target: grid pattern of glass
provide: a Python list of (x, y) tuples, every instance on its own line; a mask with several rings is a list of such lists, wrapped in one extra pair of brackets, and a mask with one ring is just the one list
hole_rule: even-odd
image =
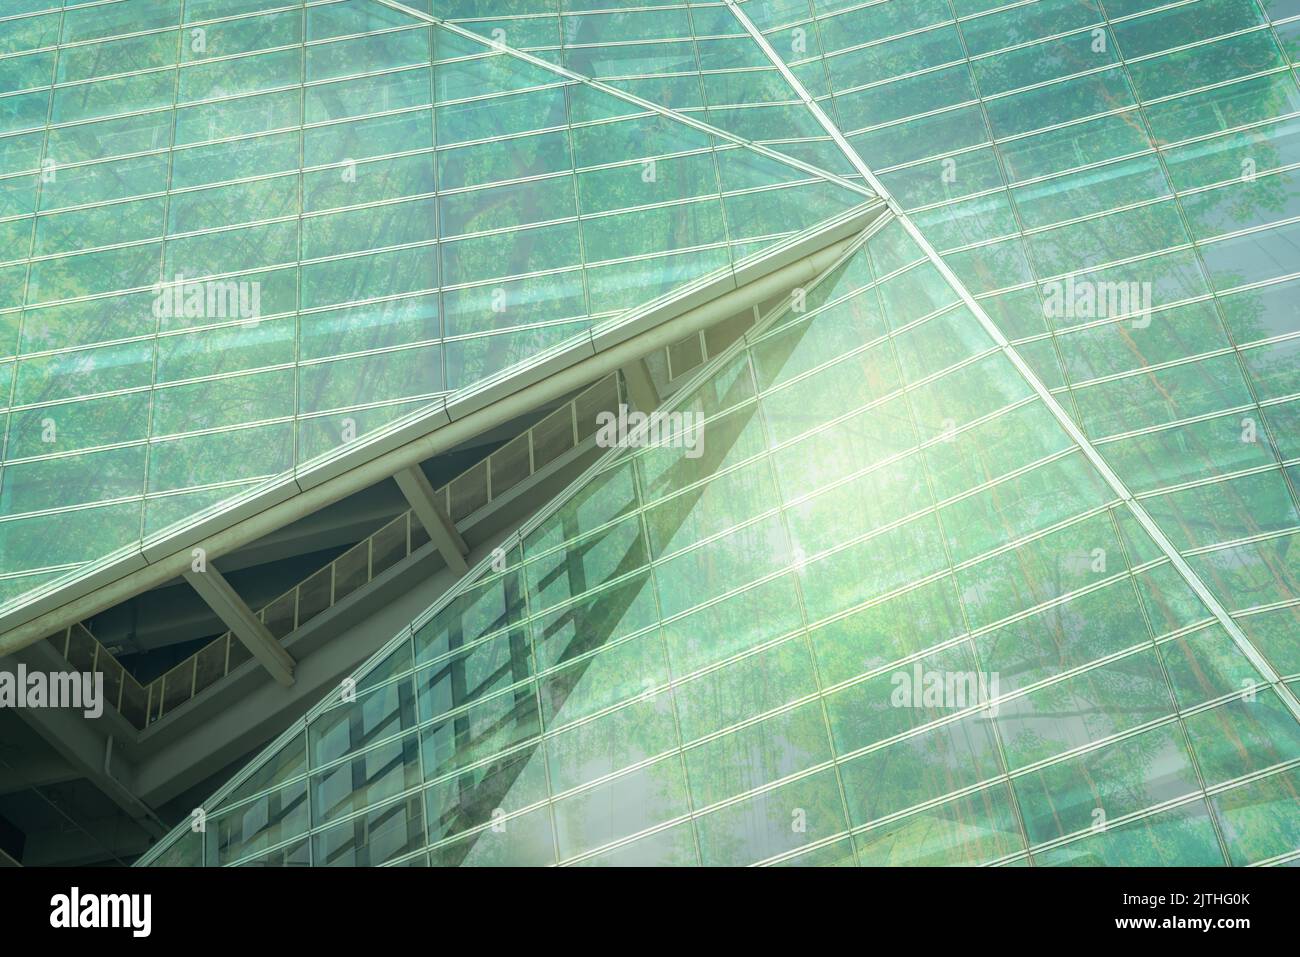
[(1296, 242), (1300, 116), (1300, 7), (1292, 0), (1028, 0), (767, 0), (626, 4), (541, 0), (502, 10), (483, 0), (438, 0), (435, 12), (464, 26), (755, 139), (851, 177), (871, 168), (1031, 367), (1232, 613), (1267, 613), (1294, 603), (1298, 593), (1300, 372)]
[(487, 0), (436, 0), (432, 11), (447, 22), (558, 65), (596, 82), (722, 129), (847, 178), (859, 178), (845, 147), (835, 141), (807, 110), (796, 87), (762, 53), (724, 3), (679, 2), (603, 3), (597, 0), (530, 0), (506, 4)]
[(4, 436), (0, 492), (0, 610), (10, 611), (194, 519), (276, 485), (313, 462), (361, 447), (379, 428), (441, 408), (442, 401), (613, 322), (628, 311), (729, 270), (848, 210), (877, 201), (867, 190), (705, 124), (629, 103), (605, 87), (376, 0), (282, 3), (275, 0), (0, 0), (0, 422)]
[(1300, 7), (1291, 0), (1199, 0), (1166, 4), (1149, 0), (867, 0), (764, 0), (632, 4), (543, 0), (502, 8), (484, 0), (438, 0), (434, 13), (470, 29), (852, 178), (869, 167), (1066, 410), (1232, 613), (1274, 613), (1296, 602), (1300, 529), (1300, 444), (1296, 230), (1300, 119)]
[[(560, 865), (1251, 864), (1294, 861), (1300, 853), (1300, 728), (1281, 682), (1267, 680), (1152, 539), (898, 219), (888, 220), (820, 281), (749, 332), (674, 400), (683, 441), (614, 450), (497, 556), (366, 665), (355, 683), (320, 705), (208, 804), (204, 832), (181, 826), (151, 859), (154, 864), (265, 865)], [(1297, 674), (1290, 608), (1242, 619), (1278, 673)]]
[[(1249, 635), (1295, 634), (1300, 623), (1300, 509), (1298, 505), (1300, 388), (1297, 232), (1300, 93), (1295, 72), (1300, 6), (1286, 0), (1206, 0), (1168, 4), (1143, 0), (894, 0), (873, 3), (741, 0), (728, 4), (766, 51), (792, 70), (844, 138), (918, 227), (1215, 595)], [(1288, 660), (1281, 673), (1295, 673), (1294, 653), (1277, 651)]]

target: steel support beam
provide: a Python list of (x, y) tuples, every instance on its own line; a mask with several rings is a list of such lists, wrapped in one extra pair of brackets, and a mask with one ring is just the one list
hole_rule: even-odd
[(658, 408), (662, 404), (662, 399), (650, 373), (644, 358), (639, 358), (623, 366), (621, 370), (631, 404), (638, 410), (648, 413)]
[(468, 547), (454, 525), (438, 503), (434, 489), (420, 466), (416, 465), (395, 472), (394, 478), (406, 499), (448, 567), (459, 575), (464, 575), (469, 569), (464, 557), (468, 552)]
[(215, 567), (208, 561), (202, 571), (186, 570), (184, 577), (199, 595), (282, 687), (293, 685), (295, 662)]
[[(338, 683), (463, 579), (444, 564), (431, 541), (384, 571), (285, 639), (286, 649), (295, 657), (295, 684), (290, 690), (277, 687), (260, 668), (247, 663), (200, 698), (165, 715), (145, 732), (136, 750), (134, 783), (141, 798), (156, 806), (167, 805), (241, 758), (243, 763), (310, 707), (340, 687)], [(598, 457), (600, 451), (589, 438), (582, 446), (566, 452), (478, 512), (468, 532), (475, 545), (467, 559), (471, 564), (488, 555), (542, 504), (559, 494)]]

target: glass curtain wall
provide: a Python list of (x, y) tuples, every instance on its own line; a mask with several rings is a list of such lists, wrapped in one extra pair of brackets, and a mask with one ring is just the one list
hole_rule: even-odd
[(717, 360), (671, 404), (681, 430), (650, 447), (618, 447), (498, 554), (208, 803), (202, 833), (183, 824), (152, 857), (152, 864), (675, 865), (1144, 864), (1240, 865), (1284, 859), (1300, 846), (1300, 722), (1140, 525), (897, 220), (890, 221)]
[(640, 105), (456, 28), (442, 28), (373, 0), (297, 4), (261, 0), (118, 0), (104, 3), (0, 0), (0, 610), (11, 611), (195, 520), (280, 487), (322, 459), (356, 451), (393, 423), (440, 415), (445, 402), (590, 335), (634, 309), (731, 271), (816, 226), (876, 200), (867, 190), (727, 133)]

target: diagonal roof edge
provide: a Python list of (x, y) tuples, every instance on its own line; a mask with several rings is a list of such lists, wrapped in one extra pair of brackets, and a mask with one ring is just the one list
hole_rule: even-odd
[(1143, 505), (1105, 460), (1082, 430), (988, 314), (850, 143), (776, 52), (770, 43), (735, 0), (722, 0), (741, 25), (773, 64), (794, 87), (823, 128), (847, 150), (851, 161), (932, 264), (976, 317), (986, 332), (1084, 455), (1090, 464), (1152, 539), (1161, 553), (1169, 560), (1180, 576), (1227, 632), (1238, 648), (1275, 691), (1296, 720), (1300, 722), (1300, 700), (1245, 633)]
[[(564, 68), (520, 52), (397, 2), (378, 1), (396, 13), (388, 19), (409, 18), (414, 23), (429, 22), (474, 46), (465, 60), (502, 55), (563, 79), (566, 85), (582, 84), (621, 101), (628, 101), (655, 115), (716, 140), (734, 146), (754, 156), (760, 156), (788, 170), (798, 170), (810, 178), (800, 185), (832, 185), (844, 191), (850, 203), (879, 204), (878, 196), (859, 182), (845, 180), (813, 165), (753, 143), (711, 125), (684, 116), (603, 83), (583, 77)], [(28, 605), (46, 607), (55, 595), (66, 593), (84, 579), (104, 579), (118, 573), (137, 551), (143, 554), (146, 563), (157, 553), (152, 543), (169, 534), (177, 526), (169, 526), (152, 537), (148, 535), (86, 562), (53, 564), (35, 568), (26, 567), (5, 573), (4, 579), (24, 582), (24, 590), (0, 603), (0, 637), (10, 621), (23, 616)], [(678, 285), (651, 300), (641, 302), (594, 321), (592, 336), (598, 343), (607, 336), (612, 340), (631, 334), (632, 326), (645, 327), (659, 320), (663, 304), (678, 295), (697, 295), (696, 286), (690, 282)], [(244, 507), (246, 499), (262, 501), (269, 487), (282, 486), (282, 496), (295, 495), (294, 486), (301, 486), (302, 466), (297, 466), (292, 473), (266, 478), (254, 488), (186, 517), (185, 522), (191, 526), (216, 513)], [(510, 373), (492, 375), (456, 392), (430, 399), (431, 403), (483, 402), (483, 395), (499, 393)], [(775, 266), (765, 251), (734, 258), (730, 268), (735, 286)], [(215, 234), (239, 227), (219, 223), (201, 231)], [(50, 513), (69, 513), (84, 505), (77, 502), (73, 507), (49, 509)], [(109, 293), (88, 294), (85, 299), (108, 299)], [(525, 364), (537, 359), (546, 361), (547, 353), (524, 360)], [(839, 213), (817, 225), (824, 225), (844, 214)], [(410, 24), (398, 24), (396, 29), (408, 29)], [(295, 265), (302, 267), (301, 251)], [(297, 216), (301, 222), (304, 214), (300, 208)], [(68, 297), (67, 303), (82, 297)], [(584, 270), (591, 264), (580, 262)], [(788, 238), (776, 251), (790, 242)]]
[[(456, 24), (409, 7), (397, 0), (371, 0), (377, 3), (442, 29), (483, 46), (487, 50), (504, 54), (573, 82), (577, 82), (707, 134), (713, 136), (862, 195), (874, 198), (879, 194), (863, 185), (843, 178), (814, 165), (761, 145), (613, 86), (468, 30)], [(847, 145), (836, 139), (836, 145), (843, 152)], [(791, 87), (798, 95), (803, 87)], [(845, 158), (852, 163), (853, 157), (846, 152)]]
[(626, 364), (630, 360), (815, 277), (829, 254), (886, 213), (882, 203), (863, 204), (806, 230), (763, 254), (676, 290), (648, 308), (630, 310), (624, 322), (600, 326), (536, 357), (532, 364), (400, 419), (346, 450), (209, 510), (195, 521), (119, 551), (61, 581), (51, 583), (0, 616), (0, 656), (10, 654), (135, 595), (174, 579), (190, 567), (192, 549), (201, 548), (213, 560), (297, 519), (391, 476), (395, 471), (437, 455), (486, 430)]
[[(82, 592), (156, 561), (163, 550), (197, 528), (220, 527), (229, 513), (242, 514), (294, 496), (304, 487), (304, 476), (327, 475), (337, 464), (338, 456), (266, 480), (260, 485), (190, 516), (184, 525), (174, 525), (86, 563), (64, 569), (62, 573), (0, 604), (0, 649), (4, 648), (5, 631)], [(494, 51), (574, 83), (583, 84), (689, 128), (844, 190), (850, 195), (862, 197), (863, 203), (803, 231), (811, 232), (881, 203), (877, 195), (860, 183), (848, 181), (813, 166), (627, 93), (417, 11), (393, 0), (377, 0), (394, 11), (459, 36), (491, 55)], [(682, 284), (650, 301), (646, 301), (596, 323), (587, 334), (555, 348), (580, 347), (586, 338), (593, 340), (598, 351), (670, 317), (673, 310), (689, 308), (710, 295), (709, 279)], [(389, 431), (403, 427), (412, 416), (424, 420), (441, 402), (443, 422), (456, 418), (456, 408), (466, 413), (512, 391), (538, 364), (550, 367), (552, 358), (548, 350), (504, 374), (493, 375), (465, 389), (431, 400), (433, 405), (394, 422), (357, 445), (357, 449), (382, 444)], [(735, 287), (780, 266), (780, 257), (790, 258), (791, 247), (798, 247), (803, 232), (774, 247), (733, 262), (720, 276)]]

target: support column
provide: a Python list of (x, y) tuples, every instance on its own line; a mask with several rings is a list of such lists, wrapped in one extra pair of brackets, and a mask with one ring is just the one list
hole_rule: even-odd
[(394, 474), (394, 478), (406, 499), (448, 567), (461, 576), (469, 570), (464, 557), (468, 552), (468, 547), (454, 525), (439, 506), (433, 489), (419, 464), (401, 470)]
[(251, 653), (282, 686), (287, 687), (293, 685), (295, 662), (215, 567), (208, 561), (203, 572), (185, 571), (184, 577), (201, 597)]
[(640, 358), (625, 365), (620, 369), (625, 383), (630, 403), (638, 410), (648, 414), (658, 408), (662, 401), (644, 358)]

